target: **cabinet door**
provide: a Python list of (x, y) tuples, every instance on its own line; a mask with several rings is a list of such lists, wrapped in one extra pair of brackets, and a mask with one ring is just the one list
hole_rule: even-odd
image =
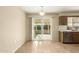
[(67, 16), (60, 16), (59, 19), (59, 25), (67, 25)]
[(71, 32), (64, 32), (64, 40), (62, 41), (67, 42), (72, 42), (72, 36)]
[(73, 32), (72, 34), (72, 38), (73, 42), (79, 42), (79, 32)]

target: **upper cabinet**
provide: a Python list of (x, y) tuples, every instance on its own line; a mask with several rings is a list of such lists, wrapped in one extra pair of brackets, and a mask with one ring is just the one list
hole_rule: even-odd
[(59, 19), (59, 25), (66, 25), (72, 27), (74, 27), (79, 26), (79, 16), (60, 16)]
[(67, 22), (68, 23), (67, 26), (72, 27), (77, 27), (78, 26), (79, 28), (79, 17), (68, 17)]
[(73, 17), (68, 17), (67, 20), (67, 26), (72, 27), (72, 26), (73, 20), (72, 22)]
[(59, 19), (59, 25), (67, 25), (67, 16), (60, 16)]

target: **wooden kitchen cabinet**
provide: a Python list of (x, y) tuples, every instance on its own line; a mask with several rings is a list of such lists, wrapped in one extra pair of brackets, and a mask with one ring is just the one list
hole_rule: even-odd
[(77, 44), (78, 43), (79, 45), (79, 32), (60, 32), (59, 37), (60, 35), (60, 42), (65, 43), (70, 43)]
[(59, 16), (59, 25), (67, 25), (67, 16)]
[(72, 38), (73, 42), (79, 42), (79, 32), (72, 32)]
[(72, 32), (63, 32), (63, 37), (64, 35), (63, 39), (63, 43), (68, 43), (73, 42), (72, 37)]

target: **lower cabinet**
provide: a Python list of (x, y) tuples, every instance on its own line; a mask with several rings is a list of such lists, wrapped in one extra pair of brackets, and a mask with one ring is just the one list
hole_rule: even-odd
[(68, 43), (73, 42), (72, 37), (72, 33), (70, 32), (63, 32), (63, 43)]
[(63, 31), (62, 36), (61, 35), (60, 33), (60, 37), (63, 37), (61, 38), (63, 39), (59, 39), (62, 41), (60, 42), (67, 43), (79, 43), (79, 32), (64, 32)]
[(74, 43), (77, 42), (75, 43), (79, 43), (79, 32), (72, 32), (72, 39)]

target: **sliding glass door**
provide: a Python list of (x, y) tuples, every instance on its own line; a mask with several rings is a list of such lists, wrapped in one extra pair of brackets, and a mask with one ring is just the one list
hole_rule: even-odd
[(36, 40), (51, 40), (51, 23), (50, 19), (33, 19), (32, 22), (32, 36), (33, 38), (31, 39)]

